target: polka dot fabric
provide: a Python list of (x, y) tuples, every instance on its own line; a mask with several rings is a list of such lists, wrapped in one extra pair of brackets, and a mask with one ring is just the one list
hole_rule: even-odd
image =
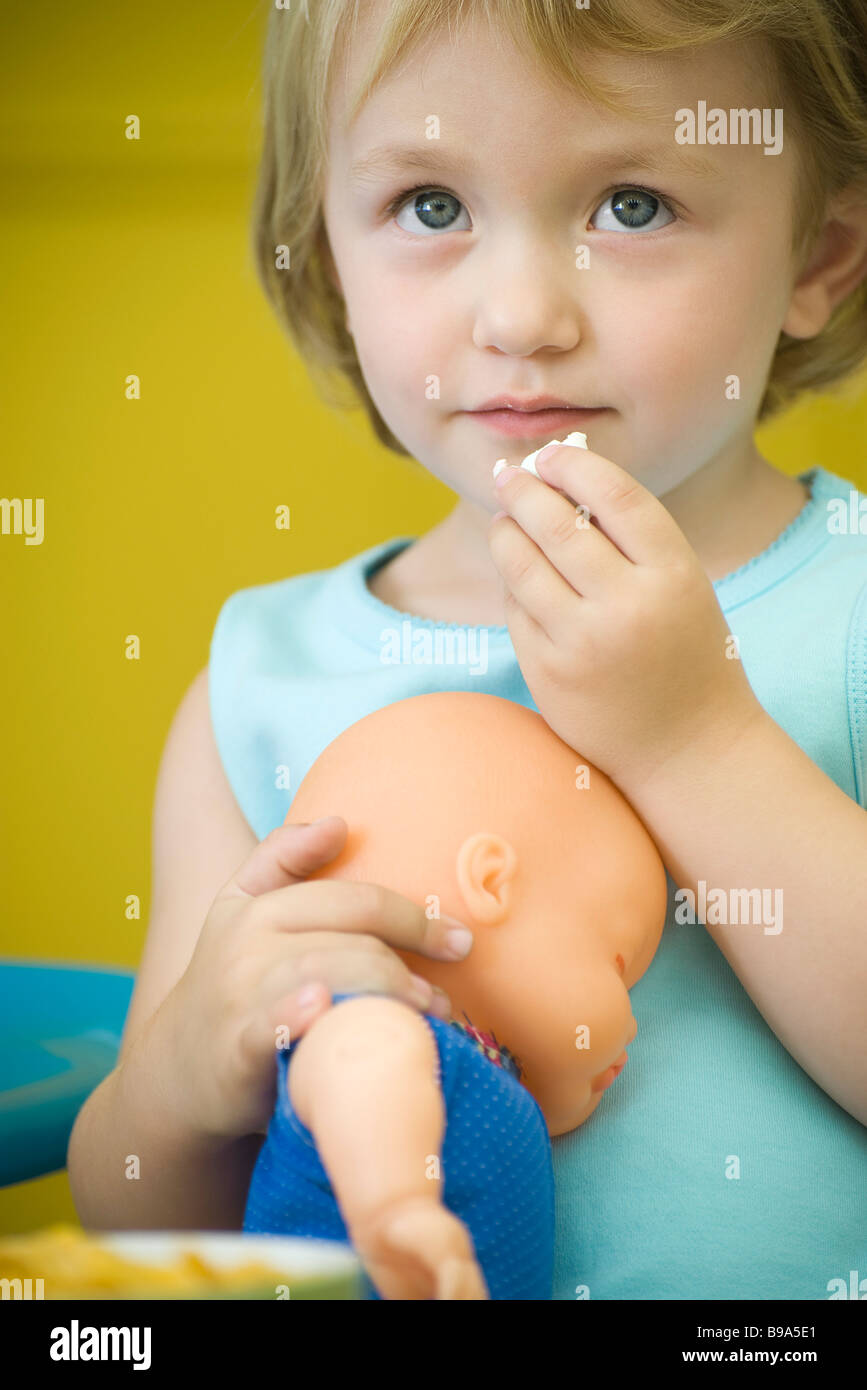
[[(468, 1227), (492, 1300), (549, 1300), (552, 1295), (554, 1226), (554, 1189), (550, 1141), (542, 1112), (532, 1095), (512, 1075), (487, 1059), (472, 1040), (451, 1024), (425, 1014), (437, 1045), (447, 1121), (442, 1153), (445, 1203)], [(348, 1241), (346, 1228), (311, 1134), (292, 1110), (286, 1077), (295, 1045), (277, 1054), (278, 1101), (250, 1183), (243, 1225), (245, 1231)], [(334, 994), (335, 1005), (352, 994)], [(368, 1279), (368, 1297), (379, 1298)]]

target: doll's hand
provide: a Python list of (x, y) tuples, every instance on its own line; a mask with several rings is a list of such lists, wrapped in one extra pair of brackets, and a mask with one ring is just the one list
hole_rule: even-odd
[(670, 757), (690, 744), (697, 752), (723, 751), (747, 723), (765, 714), (745, 674), (711, 582), (680, 528), (659, 500), (615, 463), (593, 452), (564, 445), (536, 463), (539, 478), (516, 466), (502, 469), (496, 494), (508, 515), (493, 520), (488, 537), (492, 558), (506, 585), (506, 617), (521, 671), (543, 718), (564, 741), (617, 782), (627, 796)]
[(372, 1221), (352, 1227), (351, 1241), (381, 1296), (391, 1300), (418, 1300), (433, 1299), (441, 1301), (488, 1300), (489, 1294), (470, 1237), (464, 1224), (436, 1198), (411, 1197), (395, 1202), (380, 1210)]

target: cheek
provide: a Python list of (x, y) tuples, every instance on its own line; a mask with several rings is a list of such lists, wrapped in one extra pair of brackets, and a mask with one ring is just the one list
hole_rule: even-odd
[(743, 396), (747, 379), (764, 373), (785, 313), (780, 286), (780, 262), (774, 263), (774, 248), (758, 248), (742, 235), (731, 235), (710, 254), (707, 250), (656, 258), (652, 269), (633, 269), (597, 308), (598, 342), (605, 359), (621, 372), (626, 393), (639, 399), (650, 389), (653, 398), (668, 400), (682, 397), (716, 400), (722, 395), (726, 376), (739, 374)]
[(447, 397), (451, 355), (442, 306), (427, 306), (417, 293), (410, 294), (404, 285), (389, 284), (368, 275), (349, 302), (350, 321), (356, 350), (367, 385), (378, 405), (380, 396), (398, 407), (418, 411), (438, 388), (440, 398)]
[[(679, 420), (709, 421), (719, 412), (731, 413), (733, 404), (753, 401), (756, 391), (760, 396), (777, 335), (742, 284), (726, 291), (712, 283), (684, 297), (670, 296), (640, 313), (633, 307), (628, 342), (612, 343), (608, 360), (613, 361), (620, 387), (636, 409), (649, 413), (677, 407)], [(729, 396), (729, 379), (737, 376), (737, 398)]]
[(427, 376), (436, 369), (430, 365), (430, 355), (420, 352), (416, 334), (408, 323), (405, 305), (394, 318), (390, 317), (388, 307), (381, 304), (352, 306), (351, 323), (356, 351), (365, 383), (377, 410), (393, 432), (412, 452), (423, 446), (423, 439), (417, 438), (420, 425), (425, 418), (426, 395), (425, 386)]
[(586, 1016), (590, 1024), (590, 1034), (593, 1046), (592, 1068), (598, 1069), (598, 1059), (619, 1049), (624, 1037), (631, 1030), (632, 1010), (629, 995), (618, 973), (606, 972), (604, 980), (600, 981), (599, 992), (588, 1007)]

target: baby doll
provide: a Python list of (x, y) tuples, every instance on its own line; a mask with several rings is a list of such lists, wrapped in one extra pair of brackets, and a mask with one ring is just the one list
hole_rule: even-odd
[(666, 911), (666, 871), (647, 830), (612, 782), (553, 733), (539, 714), (519, 704), (482, 693), (444, 692), (408, 698), (375, 711), (337, 736), (310, 768), (292, 803), (292, 820), (306, 821), (337, 812), (350, 828), (342, 854), (312, 876), (379, 882), (425, 906), (430, 917), (451, 914), (473, 927), (474, 945), (465, 960), (451, 964), (399, 950), (410, 969), (447, 991), (454, 1016), (448, 1023), (381, 993), (334, 993), (333, 1007), (278, 1055), (278, 1101), (248, 1192), (243, 1229), (351, 1241), (380, 1294), (388, 1298), (550, 1299), (555, 1225), (550, 1138), (583, 1124), (620, 1071), (636, 1029), (627, 991), (648, 968), (661, 937)]

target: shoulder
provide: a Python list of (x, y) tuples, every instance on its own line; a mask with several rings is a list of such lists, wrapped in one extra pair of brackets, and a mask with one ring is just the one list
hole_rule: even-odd
[[(202, 756), (213, 751), (209, 698), (209, 666), (205, 665), (195, 676), (185, 690), (177, 706), (165, 743), (163, 755), (163, 765), (173, 772), (181, 765), (182, 775), (185, 775), (186, 767), (196, 763)], [(207, 764), (212, 766), (213, 758), (207, 757)]]
[(811, 502), (802, 519), (791, 526), (793, 551), (788, 558), (792, 567), (786, 587), (790, 596), (802, 606), (803, 625), (820, 641), (830, 633), (825, 624), (830, 623), (835, 643), (846, 629), (859, 603), (867, 577), (867, 496), (850, 481), (818, 466), (800, 477), (810, 482)]
[(406, 544), (406, 538), (398, 537), (375, 545), (350, 556), (332, 566), (303, 571), (282, 579), (239, 589), (226, 598), (219, 609), (212, 640), (212, 652), (219, 656), (229, 647), (235, 652), (285, 640), (295, 632), (318, 631), (324, 623), (340, 622), (348, 608), (353, 611), (364, 585), (363, 571), (376, 565), (398, 548)]
[[(162, 853), (167, 861), (175, 859), (180, 845), (186, 858), (204, 848), (206, 858), (220, 857), (222, 864), (240, 862), (249, 853), (257, 839), (243, 815), (227, 780), (214, 735), (209, 694), (209, 666), (204, 666), (193, 679), (179, 702), (165, 742), (158, 776), (154, 830), (154, 854)], [(220, 855), (210, 856), (209, 844), (215, 835)], [(225, 880), (226, 874), (222, 868), (217, 874), (215, 893)]]
[(867, 556), (867, 495), (851, 481), (820, 467), (810, 470), (811, 493), (831, 545), (831, 554)]
[(849, 721), (855, 768), (856, 801), (867, 810), (867, 574), (865, 574), (852, 614), (848, 635), (846, 665)]
[(327, 569), (299, 573), (282, 579), (239, 589), (230, 594), (219, 608), (212, 639), (212, 646), (228, 639), (236, 639), (260, 626), (268, 631), (276, 623), (289, 621), (293, 613), (298, 611), (298, 601), (307, 599), (327, 586), (330, 578), (336, 571)]

